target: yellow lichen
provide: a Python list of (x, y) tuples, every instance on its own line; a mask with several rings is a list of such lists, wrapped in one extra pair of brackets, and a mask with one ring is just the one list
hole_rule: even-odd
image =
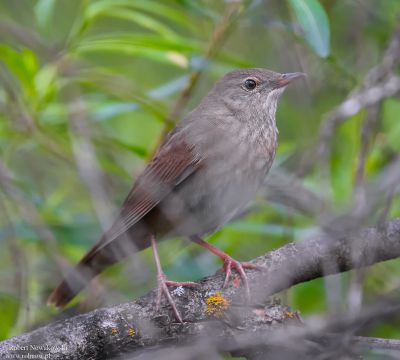
[(287, 311), (285, 312), (286, 318), (293, 318), (297, 316), (297, 313), (295, 312), (289, 311)]
[(222, 292), (215, 292), (217, 293), (211, 295), (207, 297), (206, 301), (207, 307), (206, 311), (207, 315), (209, 315), (217, 317), (221, 317), (229, 307), (231, 303), (231, 301), (225, 298), (221, 293)]
[(134, 337), (136, 333), (134, 329), (133, 328), (129, 328), (128, 331), (128, 336), (133, 337)]

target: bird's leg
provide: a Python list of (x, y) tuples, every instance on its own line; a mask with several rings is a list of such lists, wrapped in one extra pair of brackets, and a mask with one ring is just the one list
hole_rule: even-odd
[(169, 291), (168, 286), (172, 286), (179, 287), (179, 286), (186, 287), (190, 287), (195, 288), (199, 286), (199, 284), (192, 282), (181, 282), (169, 281), (163, 271), (161, 265), (156, 243), (156, 239), (153, 235), (151, 238), (151, 243), (153, 254), (155, 261), (157, 272), (157, 291), (156, 310), (158, 311), (160, 307), (162, 294), (164, 294), (172, 308), (175, 316), (178, 321), (182, 323), (182, 318), (176, 306), (176, 304)]
[(211, 252), (223, 260), (224, 264), (222, 269), (226, 274), (223, 286), (224, 289), (228, 284), (232, 272), (232, 268), (236, 270), (239, 274), (244, 284), (246, 292), (247, 297), (250, 298), (250, 293), (247, 276), (244, 269), (251, 269), (262, 270), (263, 267), (247, 262), (240, 262), (234, 259), (226, 253), (205, 241), (198, 236), (190, 236), (190, 240), (198, 244)]

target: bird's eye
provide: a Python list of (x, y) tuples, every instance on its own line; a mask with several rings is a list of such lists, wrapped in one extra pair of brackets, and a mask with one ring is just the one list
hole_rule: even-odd
[(246, 79), (244, 82), (244, 86), (246, 90), (254, 90), (256, 88), (257, 84), (257, 82), (253, 79)]

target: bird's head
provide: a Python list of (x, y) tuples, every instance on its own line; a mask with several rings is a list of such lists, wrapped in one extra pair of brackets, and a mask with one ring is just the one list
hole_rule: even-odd
[(216, 83), (211, 95), (224, 103), (230, 110), (236, 114), (245, 113), (249, 114), (254, 113), (264, 116), (274, 117), (278, 99), (288, 84), (294, 80), (306, 75), (300, 72), (288, 73), (279, 73), (265, 69), (240, 69), (228, 73)]

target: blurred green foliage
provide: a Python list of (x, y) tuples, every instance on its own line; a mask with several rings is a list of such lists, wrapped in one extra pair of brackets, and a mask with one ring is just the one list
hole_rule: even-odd
[[(309, 74), (307, 83), (297, 84), (282, 99), (278, 112), (280, 143), (276, 161), (276, 168), (316, 141), (322, 116), (340, 102), (374, 65), (379, 62), (400, 11), (400, 1), (266, 0), (244, 1), (224, 44), (209, 60), (203, 56), (228, 3), (223, 1), (157, 0), (68, 0), (2, 0), (0, 4), (0, 155), (12, 187), (1, 192), (0, 228), (0, 338), (7, 338), (48, 320), (56, 313), (45, 306), (46, 296), (57, 282), (58, 264), (65, 262), (75, 263), (101, 234), (101, 219), (108, 211), (100, 209), (82, 166), (94, 166), (102, 180), (109, 206), (118, 206), (129, 191), (132, 182), (154, 150), (166, 125), (165, 120), (192, 72), (202, 70), (203, 75), (192, 93), (185, 111), (195, 106), (217, 78), (236, 67), (264, 67), (284, 72), (303, 70)], [(260, 200), (257, 210), (211, 236), (209, 240), (236, 258), (246, 260), (311, 233), (316, 225), (315, 220), (293, 210)], [(329, 178), (321, 182), (321, 174), (317, 170), (305, 179), (305, 184), (338, 207), (343, 207), (352, 200), (355, 170), (360, 148), (360, 130), (365, 114), (361, 112), (344, 124), (336, 134), (329, 163)], [(182, 246), (181, 240), (176, 239), (160, 244), (161, 257), (166, 271), (171, 278), (190, 280), (210, 274), (220, 266), (216, 259), (194, 245)], [(384, 101), (378, 130), (366, 161), (366, 178), (374, 178), (399, 150), (400, 122), (400, 99), (392, 98)], [(111, 302), (126, 300), (144, 293), (154, 286), (154, 269), (150, 253), (146, 249), (140, 257), (147, 264), (148, 272), (129, 263), (112, 268), (102, 278)], [(287, 303), (306, 317), (329, 312), (325, 280), (319, 280), (293, 287), (286, 295)], [(393, 261), (367, 269), (365, 276), (365, 298), (387, 291), (396, 284), (400, 261)], [(399, 320), (393, 319), (370, 334), (400, 337)], [(347, 274), (339, 276), (345, 309), (349, 278)], [(400, 202), (395, 199), (390, 216), (400, 216)]]

